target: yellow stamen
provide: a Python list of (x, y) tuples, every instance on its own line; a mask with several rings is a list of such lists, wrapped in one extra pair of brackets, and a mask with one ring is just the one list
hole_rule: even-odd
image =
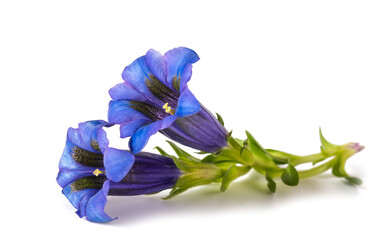
[(98, 169), (97, 169), (93, 172), (93, 176), (94, 175), (98, 177), (100, 174), (104, 174), (105, 172)]
[(163, 109), (164, 109), (166, 113), (171, 113), (169, 114), (173, 115), (175, 114), (175, 110), (173, 110), (169, 105), (168, 102), (163, 105)]

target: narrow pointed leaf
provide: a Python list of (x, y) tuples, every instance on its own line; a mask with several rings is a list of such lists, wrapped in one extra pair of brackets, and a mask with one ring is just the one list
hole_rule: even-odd
[(319, 128), (319, 135), (321, 143), (321, 148), (322, 152), (326, 153), (328, 151), (326, 150), (332, 149), (337, 147), (338, 146), (331, 143), (325, 139), (322, 133), (321, 128)]
[(243, 160), (243, 164), (247, 165), (251, 165), (250, 166), (254, 163), (254, 158), (252, 152), (246, 147), (242, 147), (241, 152), (240, 151), (241, 155), (241, 156)]
[(227, 189), (230, 183), (239, 177), (247, 173), (251, 168), (246, 166), (240, 166), (232, 165), (224, 175), (222, 183), (220, 190), (223, 192)]
[(254, 155), (254, 157), (258, 157), (259, 161), (260, 160), (266, 165), (270, 167), (277, 167), (273, 160), (273, 157), (262, 147), (248, 131), (246, 131), (246, 134), (248, 138), (247, 140), (248, 142), (248, 146), (251, 151)]

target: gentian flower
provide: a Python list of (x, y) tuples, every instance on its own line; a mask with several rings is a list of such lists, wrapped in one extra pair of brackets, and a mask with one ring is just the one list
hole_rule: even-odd
[(60, 161), (57, 179), (58, 184), (63, 188), (63, 193), (77, 210), (77, 214), (81, 217), (85, 216), (87, 220), (94, 222), (106, 222), (114, 220), (103, 211), (106, 204), (108, 195), (135, 195), (155, 193), (173, 187), (182, 173), (176, 166), (171, 158), (149, 153), (140, 153), (134, 156), (129, 152), (108, 147), (108, 141), (103, 127), (110, 127), (109, 123), (102, 121), (90, 121), (88, 122), (80, 123), (78, 129), (69, 128), (67, 135), (66, 145)]
[(205, 107), (201, 105), (186, 85), (192, 76), (192, 64), (199, 60), (198, 55), (191, 49), (180, 47), (169, 51), (163, 55), (152, 49), (125, 68), (121, 76), (125, 82), (115, 85), (109, 92), (112, 100), (109, 105), (108, 118), (110, 123), (120, 124), (121, 138), (131, 137), (128, 144), (131, 152), (137, 153), (143, 149), (151, 136), (159, 131), (166, 136), (184, 145), (207, 152), (215, 153), (227, 145), (227, 131), (224, 127)]

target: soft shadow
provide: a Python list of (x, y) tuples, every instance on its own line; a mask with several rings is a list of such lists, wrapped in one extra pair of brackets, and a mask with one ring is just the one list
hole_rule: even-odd
[(264, 177), (255, 173), (251, 173), (248, 177), (232, 184), (225, 193), (220, 192), (220, 185), (216, 183), (205, 186), (201, 186), (190, 190), (169, 200), (162, 200), (161, 198), (168, 195), (168, 190), (156, 195), (127, 197), (117, 197), (113, 196), (109, 197), (106, 208), (106, 212), (113, 217), (117, 216), (119, 219), (109, 224), (115, 226), (127, 225), (135, 221), (139, 222), (155, 216), (169, 215), (177, 213), (194, 214), (213, 212), (214, 213), (228, 209), (249, 209), (253, 208), (262, 209), (269, 209), (274, 207), (274, 205), (280, 205), (290, 201), (300, 199), (332, 194), (336, 193), (341, 194), (357, 194), (357, 188), (350, 186), (344, 181), (328, 175), (323, 175), (307, 180), (302, 180), (298, 186), (294, 187), (285, 186), (282, 182), (277, 182), (277, 190), (274, 195), (268, 191)]

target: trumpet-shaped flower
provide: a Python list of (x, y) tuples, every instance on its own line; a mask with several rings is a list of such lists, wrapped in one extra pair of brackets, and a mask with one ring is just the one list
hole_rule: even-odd
[(207, 152), (216, 152), (227, 145), (227, 131), (223, 126), (205, 107), (201, 105), (186, 85), (192, 76), (192, 64), (199, 60), (198, 55), (190, 49), (181, 47), (170, 50), (163, 55), (152, 49), (125, 68), (121, 76), (125, 82), (115, 85), (109, 92), (112, 100), (109, 105), (108, 117), (110, 123), (120, 124), (121, 138), (130, 137), (129, 144), (131, 152), (136, 153), (142, 150), (151, 136), (159, 131), (168, 137), (182, 144)]
[(173, 187), (181, 173), (171, 158), (149, 153), (140, 153), (134, 156), (129, 152), (108, 147), (108, 141), (103, 127), (109, 127), (108, 123), (103, 121), (90, 121), (79, 124), (79, 129), (68, 128), (66, 145), (60, 161), (57, 179), (58, 184), (63, 188), (63, 193), (77, 210), (77, 214), (81, 217), (85, 216), (87, 220), (95, 222), (106, 222), (114, 220), (103, 211), (106, 204), (108, 195), (135, 195), (155, 193)]

